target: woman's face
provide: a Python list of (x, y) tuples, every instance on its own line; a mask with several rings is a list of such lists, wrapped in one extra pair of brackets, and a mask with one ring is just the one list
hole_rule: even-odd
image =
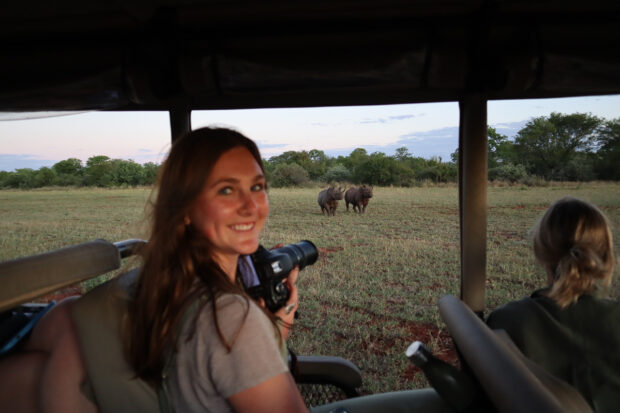
[(223, 153), (215, 164), (199, 197), (193, 207), (189, 216), (192, 225), (211, 241), (213, 257), (227, 272), (231, 265), (235, 266), (239, 254), (249, 254), (255, 252), (258, 247), (258, 239), (269, 211), (269, 204), (265, 186), (265, 178), (260, 166), (246, 147), (236, 147)]

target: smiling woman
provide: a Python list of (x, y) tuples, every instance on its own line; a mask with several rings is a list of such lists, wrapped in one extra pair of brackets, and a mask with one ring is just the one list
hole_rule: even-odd
[[(260, 306), (245, 293), (237, 264), (240, 257), (254, 252), (269, 209), (261, 157), (254, 142), (237, 132), (220, 128), (202, 128), (189, 133), (174, 143), (160, 175), (152, 216), (151, 235), (143, 253), (143, 264), (125, 331), (126, 354), (137, 376), (152, 384), (175, 411), (235, 411), (270, 412), (277, 408), (287, 412), (307, 411), (286, 363), (285, 341), (293, 323), (294, 312), (281, 309), (272, 314)], [(291, 293), (286, 307), (296, 308), (298, 297), (295, 283), (298, 272), (295, 268), (288, 276), (287, 285)]]

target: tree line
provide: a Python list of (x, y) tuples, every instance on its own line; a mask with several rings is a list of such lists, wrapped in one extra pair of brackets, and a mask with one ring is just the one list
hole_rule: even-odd
[(43, 167), (37, 170), (27, 168), (17, 169), (13, 172), (0, 171), (0, 188), (17, 188), (26, 189), (50, 186), (90, 186), (103, 187), (151, 185), (155, 183), (159, 165), (150, 162), (142, 165), (131, 160), (114, 159), (101, 155), (89, 157), (84, 165), (80, 159), (70, 158), (59, 162), (50, 167)]
[[(547, 117), (533, 118), (511, 139), (488, 127), (488, 171), (490, 180), (530, 183), (539, 180), (576, 181), (607, 180), (620, 180), (620, 118), (608, 121), (589, 114), (578, 113), (568, 114), (553, 113)], [(400, 147), (390, 156), (380, 152), (368, 153), (364, 148), (357, 148), (347, 156), (332, 157), (317, 149), (306, 151), (288, 151), (264, 160), (268, 183), (273, 187), (302, 186), (315, 182), (325, 183), (340, 182), (363, 183), (377, 185), (412, 186), (424, 182), (455, 182), (457, 178), (458, 150), (447, 161), (438, 156), (427, 159), (415, 156), (405, 147)], [(45, 167), (36, 170), (25, 168), (12, 172), (0, 171), (0, 188), (34, 188), (46, 186), (96, 186), (101, 187), (151, 185), (155, 182), (159, 165), (152, 163), (139, 164), (131, 160), (111, 159), (106, 156), (93, 156), (84, 163), (75, 157), (55, 163), (51, 168)]]
[(620, 118), (608, 121), (589, 114), (578, 113), (567, 115), (553, 112), (550, 116), (533, 118), (516, 134), (514, 142), (492, 128), (488, 128), (488, 157), (489, 179), (521, 180), (531, 175), (546, 180), (569, 181), (620, 180)]
[[(511, 139), (488, 127), (488, 179), (531, 184), (542, 180), (571, 181), (620, 180), (620, 119), (605, 120), (590, 114), (577, 113), (573, 114), (552, 113), (547, 117), (534, 117)], [(413, 186), (425, 181), (436, 182), (453, 182), (457, 181), (458, 159), (458, 149), (451, 154), (450, 160), (445, 161), (438, 157), (426, 159), (412, 155), (405, 146), (396, 150), (394, 155), (388, 156), (381, 152), (368, 153), (362, 148), (356, 149), (347, 156), (329, 157), (322, 151), (289, 151), (269, 159), (266, 166), (271, 185), (276, 186), (303, 185), (310, 181), (364, 183), (378, 185)]]

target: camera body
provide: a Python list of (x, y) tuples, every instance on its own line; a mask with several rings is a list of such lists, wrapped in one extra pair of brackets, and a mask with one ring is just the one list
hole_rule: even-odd
[(258, 285), (247, 287), (247, 293), (255, 299), (262, 298), (266, 306), (273, 313), (285, 305), (290, 295), (290, 291), (283, 282), (293, 268), (297, 265), (301, 271), (305, 266), (314, 264), (318, 257), (318, 251), (315, 245), (310, 241), (304, 240), (297, 243), (287, 245), (270, 251), (259, 245), (258, 250), (254, 253), (250, 255), (250, 257), (258, 278)]

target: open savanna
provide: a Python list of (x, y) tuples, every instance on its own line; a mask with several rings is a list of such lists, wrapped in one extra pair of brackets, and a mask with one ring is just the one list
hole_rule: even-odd
[[(322, 216), (316, 201), (320, 188), (270, 189), (271, 213), (262, 236), (262, 244), (266, 247), (309, 239), (321, 250), (318, 262), (300, 273), (300, 315), (289, 343), (298, 354), (337, 355), (351, 360), (360, 367), (364, 380), (363, 391), (370, 393), (427, 386), (425, 379), (404, 357), (404, 349), (414, 340), (425, 341), (441, 358), (455, 362), (453, 347), (437, 312), (437, 301), (444, 294), (459, 294), (459, 242), (458, 195), (456, 186), (417, 188), (376, 188), (365, 214), (347, 213), (342, 200), (334, 217)], [(22, 191), (0, 190), (0, 261), (10, 259), (99, 238), (111, 241), (146, 237), (144, 214), (151, 189), (57, 189)], [(620, 241), (620, 183), (557, 183), (543, 187), (493, 186), (488, 189), (487, 313), (502, 303), (528, 295), (534, 289), (543, 285), (544, 275), (533, 259), (528, 232), (542, 212), (555, 200), (568, 194), (596, 203), (607, 215), (612, 224), (615, 239)], [(620, 298), (619, 282), (614, 282), (611, 294)], [(82, 286), (84, 290), (93, 287), (91, 282)]]

